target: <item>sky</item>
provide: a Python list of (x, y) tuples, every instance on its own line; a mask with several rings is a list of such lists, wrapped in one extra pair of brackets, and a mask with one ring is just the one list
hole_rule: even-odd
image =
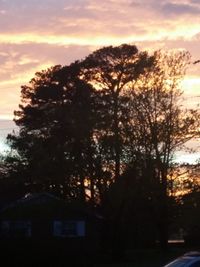
[[(36, 72), (57, 64), (66, 65), (77, 59), (82, 59), (94, 50), (107, 45), (134, 44), (141, 50), (153, 51), (159, 49), (167, 50), (172, 49), (185, 49), (191, 53), (192, 61), (200, 59), (200, 0), (79, 0), (0, 0), (0, 151), (5, 148), (3, 142), (7, 133), (16, 128), (12, 121), (13, 111), (17, 109), (20, 102), (20, 89), (21, 85), (27, 84)], [(200, 64), (191, 64), (183, 83), (184, 96), (187, 106), (195, 107), (200, 101)], [(178, 156), (190, 161), (200, 157), (200, 153), (196, 152), (191, 155), (182, 153)], [(197, 147), (198, 143), (191, 142), (190, 146)]]

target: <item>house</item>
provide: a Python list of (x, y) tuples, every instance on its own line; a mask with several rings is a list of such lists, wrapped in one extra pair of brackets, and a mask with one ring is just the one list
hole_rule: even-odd
[(88, 209), (76, 203), (67, 203), (63, 200), (49, 193), (39, 193), (35, 194), (30, 194), (4, 207), (0, 212), (0, 241), (5, 251), (6, 243), (10, 250), (12, 243), (15, 251), (20, 241), (20, 247), (31, 247), (35, 250), (35, 249), (48, 251), (48, 254), (56, 249), (63, 252), (72, 255), (78, 254), (85, 255), (92, 253), (94, 254), (98, 249), (100, 235), (98, 219), (93, 213), (88, 211)]
[(0, 218), (1, 222), (0, 227), (0, 233), (1, 237), (14, 238), (50, 238), (57, 237), (64, 238), (68, 237), (70, 238), (81, 237), (85, 237), (86, 233), (86, 222), (88, 218), (89, 214), (84, 210), (72, 204), (68, 205), (62, 200), (48, 193), (41, 193), (37, 194), (31, 194), (24, 197), (10, 204), (2, 209), (0, 213)]

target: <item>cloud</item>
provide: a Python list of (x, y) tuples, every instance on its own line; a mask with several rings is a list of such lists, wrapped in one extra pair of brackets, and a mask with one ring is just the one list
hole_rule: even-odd
[(105, 1), (93, 0), (72, 1), (62, 0), (58, 1), (54, 0), (48, 0), (40, 1), (36, 0), (19, 2), (15, 0), (11, 1), (1, 1), (0, 9), (1, 7), (6, 13), (0, 17), (1, 34), (0, 36), (1, 42), (21, 44), (28, 43), (46, 43), (56, 45), (68, 45), (72, 44), (101, 46), (112, 44), (119, 44), (123, 42), (127, 42), (151, 39), (157, 40), (161, 38), (175, 38), (179, 35), (188, 38), (197, 33), (197, 26), (199, 29), (199, 19), (190, 17), (191, 26), (187, 32), (188, 25), (183, 26), (184, 19), (177, 18), (173, 18), (173, 22), (168, 16), (183, 14), (187, 14), (191, 15), (198, 10), (193, 4), (179, 4), (173, 1), (155, 0), (142, 0), (138, 1), (122, 0), (109, 0)]
[(88, 46), (70, 46), (58, 47), (57, 45), (39, 44), (30, 43), (28, 44), (0, 44), (0, 75), (4, 71), (8, 76), (0, 76), (0, 81), (5, 78), (9, 78), (13, 75), (18, 72), (23, 72), (31, 68), (37, 69), (39, 65), (44, 64), (48, 61), (52, 62), (52, 64), (64, 64), (62, 65), (68, 64), (77, 59), (81, 59), (91, 52), (90, 47)]
[(200, 5), (200, 4), (199, 0), (190, 0), (190, 2), (191, 4)]
[[(122, 43), (131, 43), (136, 44), (142, 49), (149, 49), (153, 50), (161, 48), (167, 49), (174, 48), (184, 48), (190, 51), (194, 59), (199, 59), (199, 33), (200, 17), (195, 14), (199, 12), (199, 2), (195, 0), (101, 0), (28, 0), (24, 1), (14, 0), (0, 0), (0, 95), (6, 96), (4, 100), (0, 96), (0, 115), (7, 112), (10, 114), (19, 102), (20, 85), (28, 82), (35, 72), (46, 66), (60, 64), (65, 65), (77, 59), (81, 59), (97, 48), (108, 45), (119, 45)], [(198, 71), (198, 66), (190, 72), (190, 75), (197, 75)]]
[(60, 18), (65, 18), (67, 17), (72, 19), (81, 18), (87, 18), (92, 16), (89, 11), (85, 6), (87, 6), (87, 1), (81, 1), (73, 0), (75, 1), (63, 0), (58, 1), (54, 0), (42, 0), (44, 1), (36, 0), (32, 0), (20, 1), (13, 0), (9, 1), (0, 1), (0, 8), (4, 13), (4, 15), (0, 17), (1, 30), (1, 33), (9, 32), (15, 33), (22, 32), (31, 32), (55, 33), (59, 30), (60, 26), (58, 22)]
[(26, 84), (34, 77), (35, 72), (57, 64), (66, 65), (76, 60), (84, 57), (91, 52), (91, 48), (88, 46), (67, 46), (59, 48), (59, 47), (55, 45), (41, 44), (23, 44), (19, 45), (11, 44), (0, 44), (0, 112), (0, 117), (13, 117), (13, 111), (17, 109), (20, 101), (20, 95), (21, 85)]
[(196, 6), (191, 5), (187, 4), (171, 3), (167, 3), (162, 6), (161, 10), (164, 14), (176, 16), (187, 15), (195, 15), (200, 14), (200, 8), (199, 8)]

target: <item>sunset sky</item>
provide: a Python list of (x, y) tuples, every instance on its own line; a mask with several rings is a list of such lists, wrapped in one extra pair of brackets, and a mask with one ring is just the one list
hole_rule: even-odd
[[(186, 49), (192, 54), (192, 61), (200, 59), (200, 0), (78, 0), (0, 0), (0, 151), (2, 148), (2, 141), (6, 134), (16, 126), (11, 122), (13, 115), (13, 111), (17, 108), (20, 101), (20, 86), (27, 83), (33, 77), (35, 72), (56, 64), (65, 65), (77, 59), (83, 58), (91, 52), (102, 46), (113, 45), (119, 45), (123, 43), (128, 43), (135, 44), (141, 50), (172, 49)], [(200, 64), (191, 65), (183, 83), (184, 92), (187, 105), (193, 107), (200, 102)], [(182, 153), (180, 157), (186, 157), (186, 159), (196, 158), (199, 154), (187, 155)], [(198, 146), (196, 141), (192, 146)]]

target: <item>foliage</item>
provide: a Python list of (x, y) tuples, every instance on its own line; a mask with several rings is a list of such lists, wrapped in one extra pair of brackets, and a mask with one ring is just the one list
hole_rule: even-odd
[(77, 63), (67, 67), (56, 66), (43, 72), (36, 73), (36, 77), (32, 79), (29, 85), (22, 87), (22, 103), (20, 106), (20, 110), (15, 112), (15, 122), (20, 127), (20, 131), (19, 135), (9, 135), (8, 138), (13, 148), (17, 148), (22, 163), (25, 167), (27, 179), (32, 186), (39, 184), (40, 190), (51, 190), (64, 195), (68, 198), (78, 197), (85, 198), (84, 188), (84, 179), (89, 170), (88, 159), (93, 156), (92, 131), (95, 122), (93, 116), (93, 99), (95, 92), (91, 86), (78, 78), (78, 73), (79, 69)]
[(126, 160), (126, 151), (125, 147), (126, 143), (126, 134), (128, 125), (131, 119), (129, 115), (130, 108), (128, 103), (129, 99), (125, 93), (129, 89), (131, 85), (133, 86), (143, 73), (145, 73), (154, 63), (154, 56), (149, 56), (147, 52), (139, 52), (136, 46), (126, 44), (116, 47), (111, 46), (102, 48), (89, 55), (82, 63), (82, 76), (97, 89), (101, 93), (100, 104), (100, 109), (101, 127), (98, 136), (103, 149), (106, 154), (106, 158), (110, 166), (113, 165), (113, 169), (115, 180), (118, 179), (122, 170), (122, 166)]

